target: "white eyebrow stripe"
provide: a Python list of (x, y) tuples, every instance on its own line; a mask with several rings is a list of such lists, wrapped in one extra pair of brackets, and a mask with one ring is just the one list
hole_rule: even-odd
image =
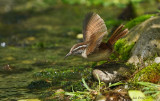
[(78, 49), (83, 47), (87, 47), (87, 45), (83, 45), (81, 46), (80, 46), (74, 49), (73, 51), (77, 50)]

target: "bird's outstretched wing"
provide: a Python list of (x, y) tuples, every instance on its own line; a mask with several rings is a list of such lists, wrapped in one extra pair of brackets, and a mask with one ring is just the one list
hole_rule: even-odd
[(100, 44), (102, 40), (103, 36), (107, 34), (107, 29), (104, 21), (98, 14), (94, 13), (88, 13), (85, 18), (84, 20), (83, 27), (83, 38), (84, 42), (88, 42), (89, 43), (87, 48), (86, 51), (86, 55), (88, 55), (92, 53)]

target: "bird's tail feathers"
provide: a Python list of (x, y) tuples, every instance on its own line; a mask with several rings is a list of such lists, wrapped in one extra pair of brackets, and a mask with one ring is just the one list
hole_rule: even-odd
[(118, 40), (123, 37), (129, 32), (127, 28), (125, 29), (124, 30), (124, 25), (120, 25), (114, 32), (108, 41), (112, 46), (117, 40)]

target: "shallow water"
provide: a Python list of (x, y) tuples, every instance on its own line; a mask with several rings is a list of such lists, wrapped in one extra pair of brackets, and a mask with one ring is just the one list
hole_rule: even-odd
[[(0, 47), (0, 89), (0, 100), (7, 100), (5, 101), (12, 100), (38, 98), (43, 91), (30, 91), (27, 87), (33, 80), (33, 73), (41, 71), (46, 68), (51, 68), (60, 70), (67, 69), (74, 67), (82, 66), (86, 67), (91, 64), (79, 58), (75, 58), (71, 57), (64, 61), (64, 57), (70, 49), (72, 45), (82, 40), (76, 39), (77, 34), (81, 33), (82, 20), (85, 14), (90, 11), (94, 11), (98, 13), (105, 19), (114, 19), (119, 14), (121, 9), (117, 9), (116, 7), (110, 8), (105, 8), (101, 7), (93, 8), (77, 6), (72, 6), (59, 5), (51, 8), (34, 11), (30, 10), (24, 10), (10, 11), (9, 13), (5, 12), (1, 13), (0, 20), (0, 43), (2, 43)], [(9, 70), (7, 65), (9, 65)]]

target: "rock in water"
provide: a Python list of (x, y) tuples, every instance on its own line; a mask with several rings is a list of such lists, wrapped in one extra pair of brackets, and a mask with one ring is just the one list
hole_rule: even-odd
[(127, 79), (130, 75), (130, 71), (128, 67), (126, 65), (118, 63), (106, 63), (99, 66), (96, 66), (92, 73), (94, 78), (97, 80), (101, 80), (99, 81), (103, 82), (107, 84), (110, 83), (118, 82), (118, 81)]
[(131, 56), (128, 61), (128, 63), (132, 63), (136, 65), (138, 63), (141, 61), (147, 60), (148, 59), (157, 55), (160, 56), (160, 16), (155, 16), (157, 17), (151, 17), (151, 18), (136, 26), (132, 28), (125, 39), (129, 42), (127, 43), (131, 43), (135, 42), (135, 44), (131, 52)]

